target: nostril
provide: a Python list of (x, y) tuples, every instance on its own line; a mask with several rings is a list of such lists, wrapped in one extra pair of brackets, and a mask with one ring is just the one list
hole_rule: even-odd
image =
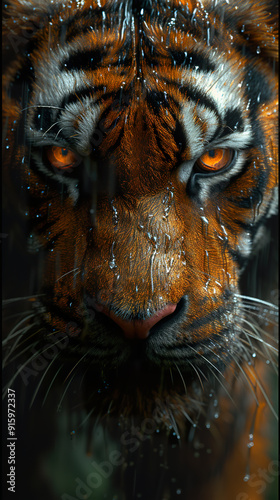
[(144, 320), (134, 320), (128, 321), (123, 319), (111, 311), (104, 307), (99, 308), (100, 312), (110, 317), (123, 331), (126, 338), (133, 339), (146, 339), (149, 335), (151, 328), (164, 318), (169, 315), (171, 315), (175, 310), (178, 304), (168, 304), (165, 306), (150, 317)]

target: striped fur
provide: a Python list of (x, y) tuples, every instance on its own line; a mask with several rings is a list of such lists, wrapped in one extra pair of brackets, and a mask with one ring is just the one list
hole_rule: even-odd
[[(251, 354), (242, 344), (243, 316), (239, 286), (241, 272), (261, 240), (265, 221), (276, 212), (277, 188), (277, 80), (275, 75), (276, 45), (276, 5), (272, 2), (250, 1), (145, 1), (69, 1), (12, 0), (3, 8), (7, 61), (4, 83), (4, 125), (7, 132), (6, 161), (21, 197), (26, 197), (31, 227), (32, 250), (36, 253), (46, 251), (42, 283), (42, 322), (47, 333), (54, 329), (70, 334), (68, 355), (77, 360), (82, 356), (98, 373), (101, 369), (113, 387), (99, 404), (104, 413), (110, 404), (114, 413), (139, 414), (150, 418), (155, 407), (155, 396), (163, 401), (170, 396), (176, 403), (176, 422), (180, 429), (186, 428), (185, 414), (195, 420), (201, 413), (206, 420), (209, 392), (223, 373), (231, 388), (234, 373), (241, 364), (245, 370)], [(123, 321), (144, 321), (170, 303), (178, 305), (175, 313), (154, 328), (135, 355), (135, 345), (122, 336), (120, 328), (100, 312), (101, 305)], [(209, 173), (200, 169), (198, 163), (203, 154), (216, 149), (232, 150), (232, 162), (220, 171)], [(70, 149), (78, 156), (77, 165), (62, 172), (49, 163), (48, 150), (54, 146)], [(133, 360), (140, 358), (145, 375), (131, 374)], [(137, 399), (131, 393), (126, 379), (135, 376), (138, 385)], [(170, 382), (166, 374), (176, 367), (184, 379), (184, 385), (179, 376)], [(233, 397), (246, 390), (242, 383)], [(202, 376), (205, 392), (198, 386)], [(68, 325), (75, 325), (75, 335)]]

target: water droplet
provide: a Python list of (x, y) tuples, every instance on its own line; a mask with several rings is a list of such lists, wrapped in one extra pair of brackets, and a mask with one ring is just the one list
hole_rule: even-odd
[(246, 482), (250, 479), (250, 475), (248, 474), (246, 474), (243, 479), (244, 482)]

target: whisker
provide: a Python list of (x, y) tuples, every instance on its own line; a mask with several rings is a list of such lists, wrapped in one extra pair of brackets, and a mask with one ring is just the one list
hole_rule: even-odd
[(185, 391), (186, 395), (187, 394), (187, 390), (186, 386), (185, 381), (181, 372), (181, 371), (176, 363), (174, 361), (174, 364), (179, 374), (183, 384)]
[(79, 271), (80, 273), (79, 267), (78, 267), (76, 268), (75, 268), (72, 270), (64, 274), (57, 279), (56, 282), (63, 278), (69, 274), (75, 272), (75, 271)]
[(59, 403), (58, 406), (58, 412), (61, 407), (63, 401), (67, 391), (71, 383), (75, 376), (75, 372), (74, 372), (67, 385), (63, 393)]
[[(257, 325), (254, 325), (244, 318), (242, 318), (242, 322), (243, 322), (248, 325), (251, 329), (251, 331), (247, 329), (242, 328), (243, 331), (247, 337), (248, 341), (251, 345), (252, 351), (254, 350), (254, 346), (252, 344), (250, 340), (251, 338), (255, 340), (260, 344), (262, 344), (266, 352), (269, 354), (269, 349), (271, 353), (272, 352), (275, 351), (276, 355), (278, 353), (278, 349), (274, 347), (274, 346), (270, 344), (260, 336), (260, 333), (263, 333), (262, 330), (258, 330), (258, 329)], [(270, 339), (273, 340), (273, 337)]]
[(261, 305), (266, 305), (266, 306), (276, 310), (278, 310), (278, 307), (272, 303), (265, 301), (261, 299), (255, 297), (245, 296), (246, 295), (235, 294), (235, 296), (244, 300), (248, 300), (249, 302), (263, 304)]
[(5, 321), (8, 321), (9, 320), (18, 318), (26, 314), (27, 311), (21, 311), (23, 312), (16, 313), (6, 316), (5, 317)]
[[(42, 329), (38, 329), (40, 330), (33, 331), (31, 335), (25, 336), (22, 342), (17, 345), (17, 348), (21, 347), (21, 346), (27, 342), (33, 337), (36, 335), (38, 335)], [(32, 346), (28, 345), (27, 348), (22, 351), (15, 356), (10, 362), (14, 361), (16, 359), (21, 356), (21, 354), (31, 347)], [(30, 329), (32, 330), (33, 325), (30, 325)], [(23, 337), (23, 336), (22, 334), (20, 337), (20, 341)], [(41, 341), (39, 339), (36, 343), (36, 344)], [(31, 345), (34, 346), (34, 343)], [(12, 352), (8, 353), (11, 354), (11, 353)], [(13, 350), (14, 352), (14, 349)]]
[(181, 407), (180, 410), (182, 413), (191, 424), (193, 425), (195, 424), (194, 420), (191, 419), (191, 418), (185, 410), (184, 407)]
[[(278, 349), (257, 335), (255, 335), (251, 332), (247, 330), (243, 329), (243, 330), (247, 337), (248, 336), (255, 340), (256, 340), (266, 348), (267, 348), (270, 350), (275, 352), (275, 354), (278, 354)], [(248, 340), (250, 342), (251, 348), (252, 346), (252, 345), (250, 341)]]
[(268, 396), (261, 383), (254, 372), (249, 368), (251, 367), (247, 367), (248, 370), (253, 377), (254, 375), (254, 379), (256, 383), (256, 384), (259, 388), (265, 399), (271, 411), (275, 417), (278, 422), (278, 416), (271, 402), (268, 397)]
[(48, 105), (31, 105), (29, 106), (25, 107), (27, 108), (23, 108), (22, 107), (21, 112), (28, 110), (32, 108), (45, 108), (61, 110), (65, 109), (60, 107)]
[(61, 128), (57, 133), (55, 137), (55, 141), (59, 135), (63, 130), (63, 128)]
[(258, 405), (259, 405), (259, 401), (255, 392), (255, 388), (253, 385), (251, 381), (248, 377), (246, 373), (243, 369), (241, 365), (239, 364), (237, 360), (235, 360), (235, 362), (239, 369), (241, 374), (242, 374), (245, 381), (249, 387), (251, 393), (252, 393), (257, 404)]
[[(17, 359), (22, 357), (24, 353), (28, 351), (29, 349), (30, 351), (30, 345), (27, 345), (25, 348), (18, 353), (11, 359), (10, 358), (9, 363), (13, 363)], [(32, 347), (36, 347), (34, 346), (36, 345), (40, 342), (39, 340), (34, 344), (32, 344)], [(20, 346), (19, 344), (18, 348)]]
[(18, 297), (14, 297), (2, 300), (2, 305), (5, 306), (10, 304), (14, 304), (15, 302), (26, 301), (30, 302), (32, 304), (37, 298), (45, 296), (45, 294), (38, 294), (34, 295)]
[[(28, 316), (19, 322), (11, 331), (7, 337), (3, 340), (2, 345), (6, 345), (10, 340), (18, 336), (19, 335), (19, 331), (17, 331), (18, 327), (23, 324), (30, 319), (36, 316), (35, 315), (33, 312), (32, 314)], [(31, 327), (31, 325), (28, 325), (28, 327)]]
[(172, 368), (171, 367), (169, 368), (170, 376), (171, 380), (173, 385), (174, 385), (173, 375), (172, 372)]
[[(15, 341), (11, 348), (7, 353), (6, 358), (3, 359), (3, 366), (5, 366), (7, 361), (16, 348), (17, 347), (19, 348), (21, 344), (19, 344), (20, 341), (28, 330), (32, 328), (31, 324), (30, 326), (29, 324), (28, 326), (18, 331), (17, 334), (18, 338)], [(24, 340), (23, 344), (25, 342)]]
[(180, 440), (180, 434), (177, 426), (176, 421), (173, 414), (171, 409), (169, 409), (168, 416), (172, 425), (174, 431), (178, 439), (179, 438)]
[(61, 353), (62, 352), (58, 352), (50, 362), (48, 366), (44, 372), (41, 378), (33, 395), (32, 399), (30, 403), (29, 409), (31, 408), (38, 392), (41, 386), (43, 381), (52, 365), (54, 362), (58, 357)]
[[(274, 326), (278, 326), (278, 314), (275, 310), (271, 311), (265, 312), (259, 309), (258, 307), (250, 305), (242, 304), (240, 309), (244, 311), (248, 317), (252, 318), (252, 321), (256, 319), (258, 320), (261, 319), (261, 320), (270, 324)], [(271, 317), (268, 317), (272, 315), (275, 317), (275, 319)]]
[[(203, 383), (198, 371), (199, 369), (200, 368), (196, 368), (194, 364), (190, 362), (189, 363), (190, 365), (195, 372), (199, 380), (202, 390), (204, 391), (204, 388)], [(206, 378), (206, 377), (203, 373), (205, 380)]]
[[(216, 366), (209, 360), (204, 356), (201, 354), (199, 354), (199, 357), (203, 359), (215, 369), (213, 370), (216, 370), (223, 378), (224, 376)], [(192, 350), (197, 354), (198, 354), (196, 350), (191, 346), (188, 346), (188, 348)]]
[[(270, 362), (272, 367), (274, 370), (277, 375), (278, 373), (278, 372), (276, 364), (273, 359), (270, 355), (271, 354), (267, 353), (267, 357), (260, 349), (256, 349), (253, 351), (256, 351), (256, 354), (264, 359), (265, 359)], [(240, 343), (241, 341), (244, 345), (245, 346), (249, 346), (250, 344), (244, 339), (240, 338)]]
[(44, 138), (45, 136), (52, 128), (53, 127), (59, 124), (58, 120), (57, 122), (53, 123), (44, 133), (42, 137)]
[(227, 395), (234, 405), (235, 405), (235, 403), (230, 394), (226, 388), (225, 384), (222, 381), (211, 369), (211, 368), (209, 369), (213, 376), (218, 382), (219, 384), (223, 389)]
[(4, 389), (3, 394), (3, 400), (6, 396), (7, 392), (9, 388), (13, 383), (22, 370), (36, 357), (39, 355), (37, 354), (39, 353), (35, 352), (20, 366), (14, 375), (10, 380)]
[(85, 419), (83, 420), (82, 421), (79, 425), (78, 427), (81, 428), (88, 420), (94, 411), (95, 408), (92, 408), (90, 412), (86, 415)]
[(70, 375), (81, 362), (88, 354), (88, 352), (86, 352), (78, 361), (70, 371), (66, 377), (64, 381), (65, 383), (66, 381)]
[(47, 391), (43, 401), (42, 403), (42, 407), (45, 404), (47, 397), (51, 389), (51, 388), (53, 385), (56, 378), (63, 367), (63, 365), (61, 365), (58, 369), (53, 378)]

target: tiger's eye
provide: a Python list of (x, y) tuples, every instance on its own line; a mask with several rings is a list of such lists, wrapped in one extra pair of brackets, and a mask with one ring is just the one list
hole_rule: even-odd
[(67, 148), (53, 146), (47, 149), (47, 155), (48, 159), (52, 166), (59, 169), (66, 170), (76, 165), (79, 160), (79, 156), (71, 150)]
[(223, 169), (228, 166), (231, 162), (233, 157), (233, 151), (230, 149), (226, 149), (219, 148), (211, 150), (206, 152), (198, 159), (196, 163), (198, 167), (202, 170), (210, 172), (214, 172)]

